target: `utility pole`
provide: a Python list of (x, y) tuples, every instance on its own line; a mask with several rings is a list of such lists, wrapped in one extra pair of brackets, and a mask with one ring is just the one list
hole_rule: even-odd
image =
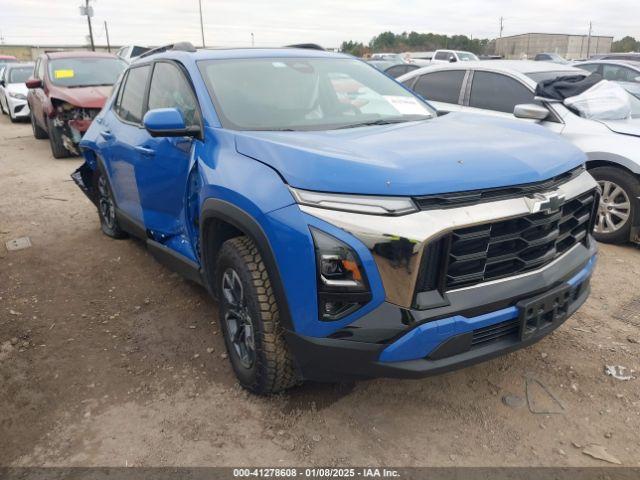
[(499, 38), (502, 38), (504, 26), (504, 17), (501, 16), (499, 20)]
[(254, 34), (252, 31), (251, 36), (251, 45), (253, 48), (255, 44), (254, 39)]
[(89, 36), (91, 48), (92, 51), (95, 51), (95, 47), (92, 29), (91, 18), (93, 15), (93, 9), (89, 4), (90, 0), (85, 0), (85, 5), (80, 7), (80, 11), (81, 15), (85, 16), (86, 15), (88, 23), (89, 31)]
[(591, 36), (592, 32), (592, 23), (590, 20), (589, 25), (588, 39), (587, 48), (587, 59), (589, 59), (590, 53)]
[(202, 45), (203, 49), (205, 46), (205, 40), (203, 23), (202, 6), (202, 0), (199, 0), (199, 5), (200, 23), (201, 29)]
[(105, 19), (104, 23), (105, 33), (106, 34), (107, 48), (109, 53), (111, 52), (110, 45), (109, 35), (107, 22)]

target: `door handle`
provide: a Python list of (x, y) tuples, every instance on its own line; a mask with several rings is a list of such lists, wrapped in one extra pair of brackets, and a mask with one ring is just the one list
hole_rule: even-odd
[(136, 146), (135, 149), (142, 154), (147, 156), (151, 156), (155, 155), (155, 150), (154, 150), (151, 148), (143, 146)]
[(100, 134), (104, 139), (108, 140), (112, 138), (113, 138), (113, 134), (110, 131), (106, 130), (102, 130), (101, 129)]

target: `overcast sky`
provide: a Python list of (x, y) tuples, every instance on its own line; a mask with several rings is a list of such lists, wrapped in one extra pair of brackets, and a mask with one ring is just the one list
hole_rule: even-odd
[[(376, 34), (388, 30), (398, 33), (410, 31), (473, 35), (481, 38), (498, 36), (499, 17), (504, 16), (504, 35), (533, 32), (586, 34), (591, 19), (594, 35), (611, 35), (618, 39), (628, 34), (640, 39), (640, 0), (337, 0), (202, 0), (206, 44), (213, 46), (250, 46), (253, 31), (256, 46), (273, 46), (305, 42), (319, 43), (326, 47), (336, 47), (345, 39), (367, 42)], [(107, 20), (112, 44), (164, 44), (182, 40), (200, 44), (198, 0), (92, 0), (94, 11), (94, 35), (98, 44), (106, 44), (103, 22)], [(0, 34), (6, 44), (34, 43), (44, 45), (85, 43), (87, 32), (86, 18), (80, 16), (78, 7), (84, 0), (0, 0)]]

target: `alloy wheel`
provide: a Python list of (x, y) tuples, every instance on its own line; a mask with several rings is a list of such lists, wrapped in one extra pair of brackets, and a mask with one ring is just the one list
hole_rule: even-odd
[(107, 227), (111, 229), (115, 229), (115, 207), (110, 190), (104, 175), (100, 175), (98, 181), (98, 199), (100, 214)]
[(628, 196), (625, 190), (615, 183), (608, 180), (601, 180), (597, 182), (602, 190), (602, 194), (598, 208), (597, 221), (595, 227), (595, 233), (612, 233), (621, 229), (626, 223), (629, 218), (631, 210), (631, 204)]
[(222, 279), (222, 291), (224, 299), (225, 312), (224, 319), (226, 326), (227, 334), (233, 348), (242, 366), (248, 369), (252, 367), (256, 359), (253, 322), (246, 301), (242, 281), (234, 269), (228, 268), (224, 273)]

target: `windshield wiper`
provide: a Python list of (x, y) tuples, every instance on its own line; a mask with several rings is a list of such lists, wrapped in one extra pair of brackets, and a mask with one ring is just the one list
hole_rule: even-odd
[(342, 129), (355, 128), (359, 127), (368, 126), (387, 125), (392, 124), (403, 123), (413, 121), (423, 120), (433, 118), (429, 116), (425, 116), (424, 118), (416, 119), (397, 118), (395, 119), (380, 119), (361, 122), (357, 123), (349, 124), (337, 127), (335, 129)]

